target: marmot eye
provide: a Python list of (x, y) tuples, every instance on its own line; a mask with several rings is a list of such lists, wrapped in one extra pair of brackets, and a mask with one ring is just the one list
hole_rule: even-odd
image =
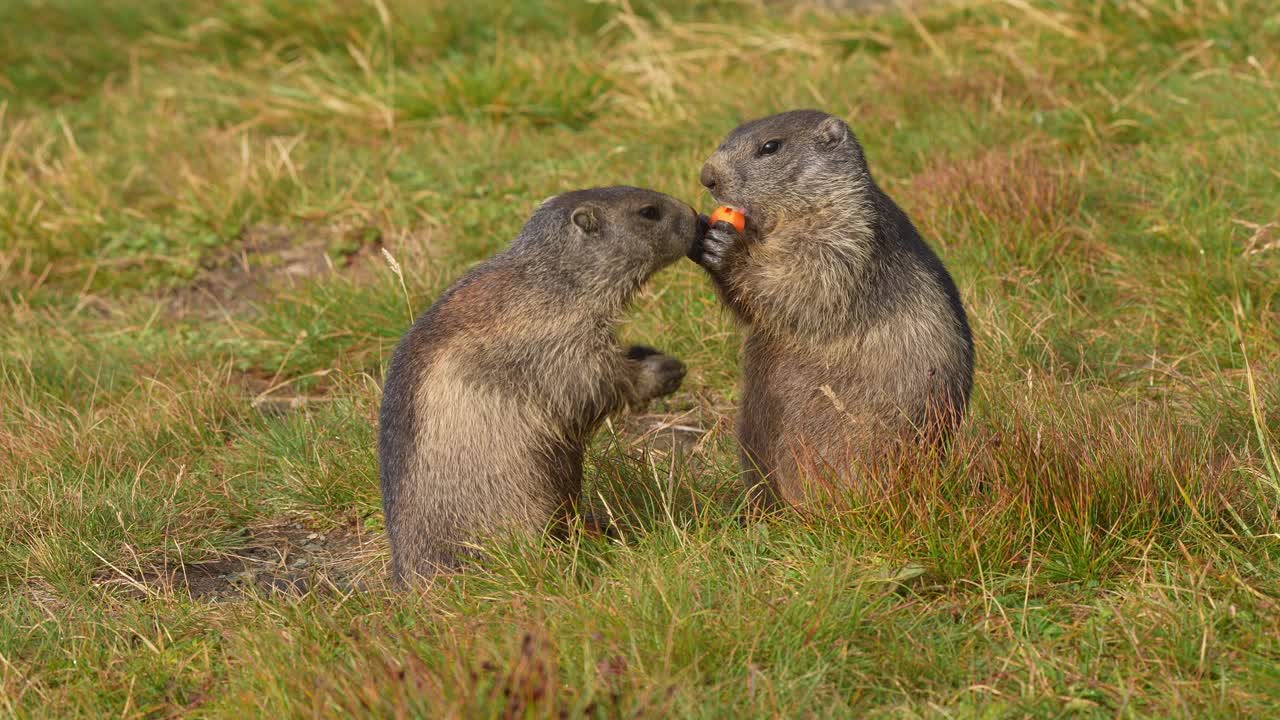
[(655, 206), (649, 205), (643, 207), (639, 210), (639, 214), (646, 219), (655, 221), (660, 219), (661, 215), (659, 209)]
[(762, 156), (771, 155), (779, 151), (782, 145), (782, 141), (777, 139), (765, 142), (759, 149), (757, 155)]

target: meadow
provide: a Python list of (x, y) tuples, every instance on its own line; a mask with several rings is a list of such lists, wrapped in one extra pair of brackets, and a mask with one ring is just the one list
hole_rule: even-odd
[[(869, 10), (771, 3), (610, 0), (589, 3), (299, 0), (183, 1), (0, 1), (0, 714), (18, 717), (1265, 717), (1280, 701), (1280, 7), (1265, 0), (974, 0), (888, 3)], [(625, 528), (618, 541), (586, 535), (501, 547), (487, 565), (408, 594), (389, 587), (376, 451), (379, 390), (390, 353), (413, 317), (470, 267), (507, 245), (542, 198), (571, 188), (622, 183), (653, 187), (710, 210), (697, 170), (722, 137), (740, 121), (795, 107), (818, 107), (847, 118), (864, 145), (872, 170), (947, 263), (967, 304), (978, 353), (974, 404), (946, 464), (864, 496), (844, 513), (741, 524), (734, 426), (740, 334), (700, 269), (686, 261), (656, 276), (628, 316), (622, 338), (670, 351), (691, 368), (681, 390), (641, 415), (614, 419), (597, 437), (587, 462), (587, 503)]]

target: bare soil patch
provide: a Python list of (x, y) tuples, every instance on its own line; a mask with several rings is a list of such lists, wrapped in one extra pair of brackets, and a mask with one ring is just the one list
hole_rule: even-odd
[(300, 523), (283, 521), (277, 524), (247, 529), (245, 545), (214, 560), (174, 565), (137, 573), (105, 570), (95, 578), (96, 582), (135, 597), (166, 596), (185, 593), (194, 599), (216, 602), (234, 600), (257, 594), (265, 595), (280, 594), (298, 596), (321, 591), (347, 592), (382, 576), (381, 559), (385, 539), (381, 533), (365, 534), (356, 522), (337, 528), (312, 529)]
[(383, 248), (383, 237), (379, 228), (363, 225), (347, 227), (321, 224), (308, 224), (297, 227), (262, 224), (244, 227), (235, 244), (206, 262), (192, 284), (176, 293), (173, 298), (173, 309), (180, 314), (241, 315), (252, 314), (258, 306), (278, 293), (299, 283), (328, 275), (344, 275), (357, 278), (370, 274), (372, 270), (370, 262)]

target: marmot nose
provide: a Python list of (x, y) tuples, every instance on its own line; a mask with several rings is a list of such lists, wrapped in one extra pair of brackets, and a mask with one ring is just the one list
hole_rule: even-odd
[(716, 174), (709, 164), (703, 167), (700, 174), (700, 183), (710, 190), (714, 190), (717, 184)]

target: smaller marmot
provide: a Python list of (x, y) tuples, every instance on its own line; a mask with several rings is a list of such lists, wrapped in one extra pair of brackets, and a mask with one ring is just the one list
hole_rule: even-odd
[(615, 336), (615, 328), (631, 297), (653, 273), (685, 256), (707, 225), (689, 205), (654, 191), (625, 186), (572, 191), (549, 199), (540, 206), (508, 249), (475, 268), (453, 285), (414, 324), (395, 351), (388, 370), (381, 410), (379, 448), (382, 493), (395, 577), (401, 581), (457, 567), (487, 536), (514, 531), (538, 532), (573, 516), (580, 493), (585, 448), (595, 429), (608, 415), (676, 391), (686, 371), (682, 362), (641, 345), (623, 350)]
[(812, 484), (849, 486), (871, 469), (908, 460), (923, 443), (942, 445), (962, 418), (971, 392), (974, 343), (954, 280), (902, 210), (873, 180), (860, 144), (844, 120), (817, 110), (796, 110), (745, 123), (731, 132), (702, 168), (700, 179), (718, 202), (743, 209), (749, 222), (741, 235), (727, 222), (717, 222), (690, 255), (710, 273), (724, 301), (746, 328), (743, 352), (744, 384), (738, 431), (750, 495), (768, 504), (779, 500), (795, 507), (815, 498)]

